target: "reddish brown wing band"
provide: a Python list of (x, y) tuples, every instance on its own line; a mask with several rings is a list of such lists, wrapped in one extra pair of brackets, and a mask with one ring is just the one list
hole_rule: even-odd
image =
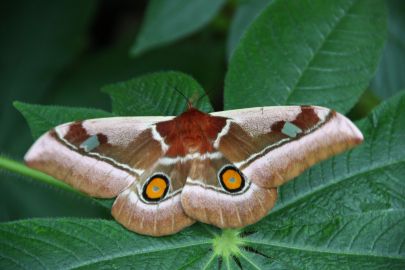
[(265, 107), (219, 112), (207, 114), (192, 108), (177, 117), (131, 117), (96, 119), (62, 125), (43, 135), (32, 147), (25, 158), (28, 165), (43, 171), (92, 196), (99, 197), (117, 197), (112, 209), (113, 216), (128, 229), (141, 233), (155, 236), (172, 234), (190, 225), (196, 220), (224, 228), (245, 226), (259, 220), (267, 214), (276, 201), (278, 186), (300, 174), (304, 170), (321, 160), (353, 147), (362, 141), (362, 134), (350, 121), (340, 114), (325, 108), (309, 106), (287, 106), (283, 107)]

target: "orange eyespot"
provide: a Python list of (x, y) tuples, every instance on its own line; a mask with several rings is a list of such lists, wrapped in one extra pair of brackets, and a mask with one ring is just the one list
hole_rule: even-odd
[(219, 175), (220, 180), (219, 178), (221, 184), (225, 190), (232, 193), (237, 192), (243, 189), (245, 184), (245, 180), (243, 176), (239, 170), (235, 167), (230, 165), (223, 167)]
[(149, 201), (158, 201), (164, 198), (167, 193), (169, 185), (169, 181), (167, 177), (165, 175), (161, 174), (156, 174), (150, 178), (144, 186), (142, 196), (143, 194), (144, 200), (145, 199)]

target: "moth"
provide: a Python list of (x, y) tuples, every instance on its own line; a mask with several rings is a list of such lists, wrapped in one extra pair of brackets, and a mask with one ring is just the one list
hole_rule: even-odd
[(101, 198), (116, 198), (112, 207), (112, 216), (125, 227), (140, 234), (159, 236), (173, 234), (198, 221), (222, 228), (236, 228), (255, 223), (266, 215), (274, 205), (277, 197), (277, 187), (300, 174), (309, 167), (320, 161), (349, 149), (362, 142), (363, 136), (356, 126), (344, 116), (327, 108), (312, 106), (283, 106), (250, 108), (210, 113), (204, 113), (191, 106), (177, 117), (113, 117), (73, 122), (58, 126), (41, 136), (25, 155), (26, 164), (65, 182), (90, 196)]

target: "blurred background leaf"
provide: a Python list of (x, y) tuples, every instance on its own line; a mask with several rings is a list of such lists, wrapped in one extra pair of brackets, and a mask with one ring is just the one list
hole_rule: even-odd
[[(87, 37), (86, 33), (96, 10), (96, 1), (65, 0), (57, 1), (43, 1), (36, 3), (31, 1), (18, 0), (14, 1), (2, 1), (1, 16), (2, 20), (0, 42), (1, 62), (0, 84), (1, 94), (0, 121), (3, 129), (27, 130), (21, 116), (17, 114), (11, 102), (18, 99), (37, 103), (54, 82), (56, 76), (60, 74), (66, 65), (73, 63), (85, 46)], [(0, 132), (0, 148), (2, 152), (6, 151), (11, 154), (21, 153), (21, 145), (9, 142), (19, 140), (19, 136), (26, 137), (30, 135), (25, 132)]]
[[(182, 42), (146, 53), (136, 59), (132, 59), (128, 56), (128, 52), (131, 36), (125, 36), (110, 47), (85, 54), (74, 67), (65, 72), (63, 79), (58, 81), (54, 91), (47, 97), (46, 102), (50, 104), (56, 100), (60, 104), (74, 106), (93, 106), (99, 108), (106, 108), (110, 109), (110, 101), (107, 95), (99, 92), (102, 87), (109, 84), (130, 79), (138, 75), (156, 71), (171, 70), (175, 70), (182, 71), (193, 76), (196, 80), (200, 82), (217, 108), (221, 106), (222, 94), (219, 90), (222, 86), (222, 82), (225, 68), (224, 55), (224, 42), (216, 39), (209, 34), (182, 41)], [(210, 57), (206, 57), (206, 50), (210, 50)]]
[(187, 0), (173, 0), (169, 1), (161, 0), (150, 0), (145, 15), (141, 28), (134, 45), (131, 50), (132, 55), (137, 55), (149, 49), (167, 44), (187, 35), (201, 28), (208, 23), (216, 14), (226, 1), (224, 0), (209, 1), (203, 0), (195, 0), (191, 1)]
[(273, 0), (246, 0), (241, 2), (236, 11), (232, 19), (232, 22), (230, 26), (227, 41), (227, 56), (229, 60), (237, 44), (239, 43), (240, 39), (245, 32), (248, 27), (266, 6), (270, 4)]
[[(56, 78), (66, 66), (72, 64), (84, 48), (88, 39), (87, 32), (96, 11), (96, 1), (65, 0), (57, 1), (44, 1), (38, 2), (18, 0), (14, 1), (2, 1), (0, 11), (2, 22), (0, 26), (0, 55), (0, 87), (1, 91), (0, 106), (0, 122), (1, 126), (0, 141), (0, 152), (20, 158), (32, 141), (28, 128), (24, 120), (12, 106), (12, 102), (16, 99), (32, 102), (40, 102), (42, 98), (52, 86)], [(61, 192), (56, 192), (35, 183), (20, 181), (21, 177), (2, 172), (0, 184), (0, 221), (32, 216), (67, 215), (93, 215), (99, 211), (92, 205), (72, 198), (72, 195), (61, 195)], [(64, 204), (65, 199), (70, 203)]]
[(386, 0), (389, 12), (388, 23), (388, 35), (385, 46), (375, 79), (373, 80), (372, 87), (378, 97), (385, 99), (393, 95), (405, 87), (405, 1), (401, 0)]

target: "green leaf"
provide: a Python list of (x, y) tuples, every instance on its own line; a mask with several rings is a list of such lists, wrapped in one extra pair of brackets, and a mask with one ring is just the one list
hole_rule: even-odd
[[(272, 222), (272, 226), (278, 226), (267, 230), (263, 226), (261, 231), (252, 235), (245, 240), (253, 249), (258, 250), (265, 256), (247, 252), (243, 257), (255, 263), (261, 269), (309, 269), (405, 269), (405, 253), (403, 249), (405, 217), (405, 210), (383, 210), (381, 211), (372, 211), (332, 218), (319, 222), (303, 222), (280, 226), (281, 222)], [(269, 221), (266, 226), (271, 226)]]
[(84, 268), (88, 269), (132, 267), (138, 269), (183, 269), (187, 268), (202, 269), (211, 269), (220, 265), (225, 269), (285, 269), (404, 269), (405, 261), (405, 92), (378, 106), (368, 118), (357, 122), (365, 137), (365, 141), (360, 147), (333, 158), (314, 167), (293, 181), (280, 187), (277, 207), (261, 221), (242, 230), (225, 230), (221, 233), (212, 226), (197, 224), (173, 236), (157, 238), (143, 236), (127, 231), (115, 222), (98, 220), (57, 219), (27, 220), (0, 224), (0, 268), (30, 269), (43, 268)]
[[(193, 78), (185, 74), (178, 72), (162, 72), (142, 76), (131, 80), (110, 85), (103, 88), (103, 91), (111, 95), (113, 112), (118, 115), (125, 116), (132, 116), (137, 115), (141, 116), (166, 115), (178, 115), (187, 109), (187, 101), (186, 97), (191, 100), (193, 106), (207, 112), (212, 111), (212, 108), (207, 97), (202, 88)], [(181, 96), (180, 91), (185, 97)]]
[(135, 43), (130, 52), (134, 55), (138, 55), (147, 50), (167, 44), (192, 33), (198, 30), (208, 23), (218, 12), (225, 2), (225, 0), (208, 1), (204, 0), (196, 0), (192, 1), (184, 0), (172, 0), (168, 1), (156, 0), (150, 0), (142, 26)]
[(376, 76), (373, 81), (372, 86), (373, 89), (378, 96), (382, 98), (387, 98), (393, 95), (399, 91), (405, 88), (405, 42), (405, 2), (402, 0), (387, 0), (389, 13), (388, 20), (388, 36), (387, 40), (380, 64), (378, 68)]
[(114, 115), (103, 110), (83, 108), (78, 108), (58, 106), (52, 106), (36, 105), (19, 102), (13, 102), (14, 106), (21, 112), (26, 119), (30, 127), (34, 138), (37, 138), (41, 135), (47, 131), (60, 124), (75, 121), (96, 118), (110, 117)]
[(198, 224), (175, 235), (167, 237), (156, 238), (139, 235), (131, 232), (114, 222), (102, 220), (82, 220), (69, 218), (71, 219), (30, 220), (0, 224), (0, 265), (2, 269), (107, 269), (176, 269), (185, 268), (206, 256), (212, 244), (211, 234), (206, 230), (204, 225)]
[(266, 6), (270, 4), (272, 0), (271, 1), (267, 0), (248, 0), (242, 2), (238, 7), (236, 12), (234, 16), (229, 30), (229, 34), (227, 42), (227, 53), (228, 59), (230, 59), (235, 48), (240, 40), (246, 29), (254, 20)]
[(297, 104), (314, 104), (330, 107), (342, 112), (347, 112), (356, 102), (369, 83), (374, 73), (384, 41), (386, 20), (384, 2), (380, 0), (348, 0), (334, 1), (312, 0), (304, 1), (276, 0), (261, 13), (250, 26), (241, 40), (232, 57), (225, 83), (225, 109), (258, 106)]

